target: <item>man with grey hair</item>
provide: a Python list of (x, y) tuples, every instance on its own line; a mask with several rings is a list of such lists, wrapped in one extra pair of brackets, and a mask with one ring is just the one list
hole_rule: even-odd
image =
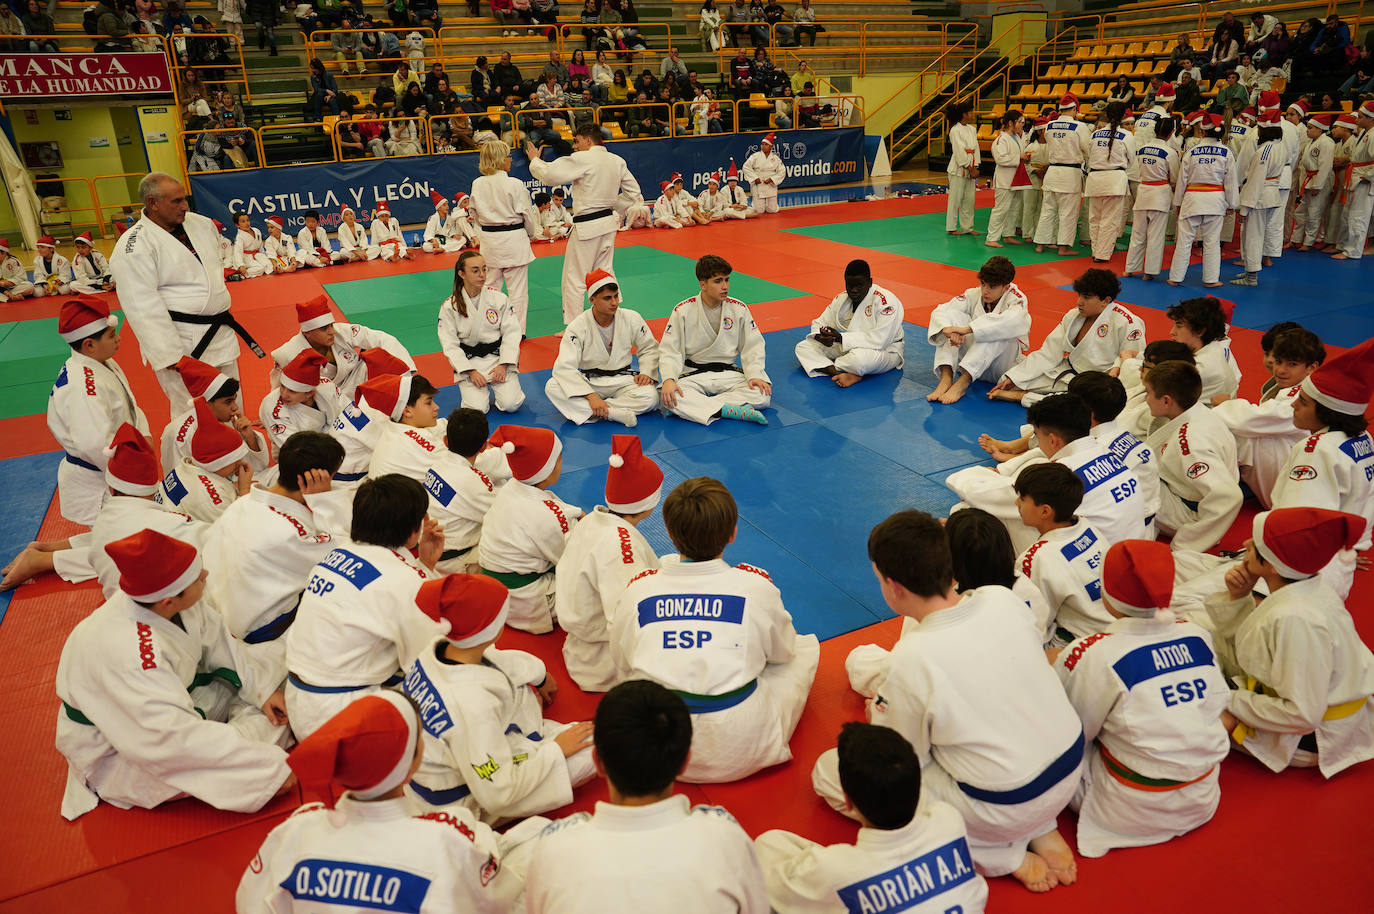
[(208, 363), (228, 377), (238, 379), (238, 334), (260, 359), (265, 353), (230, 313), (230, 301), (219, 256), (218, 234), (211, 219), (188, 211), (187, 192), (174, 176), (154, 171), (141, 180), (138, 191), (144, 207), (140, 220), (120, 238), (109, 261), (120, 304), (137, 339), (145, 363), (152, 366), (176, 413), (190, 396), (176, 366), (182, 356), (189, 355)]

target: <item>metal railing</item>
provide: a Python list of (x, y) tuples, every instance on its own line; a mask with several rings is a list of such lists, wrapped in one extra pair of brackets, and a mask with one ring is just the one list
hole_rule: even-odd
[[(173, 36), (167, 49), (173, 81), (174, 91), (179, 89), (182, 73), (190, 71), (198, 72), (209, 70), (238, 70), (241, 78), (235, 79), (197, 80), (205, 87), (243, 84), (243, 99), (251, 102), (252, 98), (242, 46), (237, 36), (229, 33), (191, 33), (184, 36)], [(233, 61), (233, 56), (225, 63), (202, 64), (182, 64), (179, 56), (175, 50), (176, 41), (184, 38), (189, 40), (208, 39), (222, 39), (228, 41), (231, 49), (237, 55), (237, 66)], [(182, 102), (178, 93), (177, 102), (179, 108)]]
[[(74, 176), (57, 179), (63, 185), (61, 194), (47, 194), (39, 193), (39, 222), (45, 233), (54, 234), (50, 229), (60, 227), (70, 227), (73, 231), (79, 227), (91, 226), (100, 233), (101, 237), (105, 237), (102, 210), (93, 182), (90, 178)], [(78, 196), (75, 200), (67, 187), (71, 184), (75, 184), (85, 191), (86, 198), (83, 202)], [(64, 205), (50, 209), (43, 205), (43, 200), (59, 196), (64, 201)], [(66, 216), (66, 221), (50, 221), (45, 217), (60, 215)], [(89, 220), (76, 219), (75, 214), (90, 213)], [(39, 187), (50, 182), (38, 181)]]
[[(213, 128), (182, 130), (178, 132), (179, 141), (184, 151), (183, 160), (183, 171), (186, 176), (217, 171), (228, 171), (255, 168), (263, 163), (263, 152), (260, 131), (250, 127), (235, 127), (233, 128)], [(201, 137), (206, 134), (218, 135), (231, 134), (238, 136), (246, 135), (252, 142), (247, 144), (249, 163), (241, 165), (237, 164), (227, 152), (222, 153), (231, 164), (227, 166), (216, 161), (217, 168), (209, 169), (192, 169), (191, 160), (195, 155)], [(225, 150), (226, 142), (220, 142), (221, 149)]]

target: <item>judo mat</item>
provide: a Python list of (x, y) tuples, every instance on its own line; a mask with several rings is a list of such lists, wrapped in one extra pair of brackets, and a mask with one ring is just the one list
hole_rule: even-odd
[[(728, 483), (740, 507), (740, 533), (725, 558), (765, 567), (778, 584), (799, 628), (823, 637), (821, 668), (792, 744), (794, 760), (734, 784), (681, 788), (694, 801), (724, 805), (752, 835), (779, 826), (827, 843), (853, 840), (856, 827), (813, 796), (809, 768), (847, 720), (862, 719), (863, 706), (844, 680), (843, 657), (858, 643), (892, 644), (899, 627), (884, 607), (864, 551), (869, 527), (892, 511), (912, 507), (943, 513), (953, 501), (942, 481), (955, 468), (989, 462), (975, 442), (980, 431), (1010, 437), (1025, 415), (1014, 405), (986, 401), (982, 384), (952, 408), (924, 401), (934, 381), (923, 327), (933, 307), (976, 282), (972, 272), (992, 253), (978, 237), (951, 238), (943, 233), (943, 196), (787, 209), (774, 217), (678, 231), (639, 230), (621, 235), (616, 260), (628, 306), (643, 311), (660, 334), (668, 308), (697, 289), (690, 262), (703, 253), (721, 253), (737, 268), (731, 294), (749, 303), (766, 337), (774, 394), (767, 427), (722, 420), (706, 427), (650, 414), (633, 430), (665, 471), (665, 490), (690, 475), (713, 475)], [(19, 588), (0, 628), (0, 657), (5, 657), (0, 762), (11, 776), (11, 830), (0, 859), (0, 913), (81, 910), (120, 912), (229, 911), (238, 878), (258, 842), (300, 799), (285, 796), (253, 816), (222, 813), (190, 799), (147, 812), (99, 808), (72, 824), (59, 817), (66, 764), (52, 746), (57, 708), (52, 682), (65, 635), (101, 599), (93, 583), (72, 589), (49, 576)], [(1008, 879), (991, 880), (990, 911), (1158, 911), (1165, 896), (1207, 910), (1367, 910), (1374, 883), (1366, 858), (1374, 842), (1374, 825), (1363, 812), (1374, 798), (1374, 765), (1359, 766), (1326, 783), (1315, 770), (1271, 774), (1252, 760), (1234, 755), (1222, 765), (1223, 802), (1213, 822), (1169, 844), (1080, 861), (1079, 883), (1035, 897)], [(328, 289), (342, 315), (410, 338), (420, 369), (439, 385), (452, 379), (431, 330), (439, 301), (449, 292), (454, 255), (422, 255), (411, 263), (349, 265), (232, 285), (236, 314), (268, 350), (297, 331), (291, 304)], [(800, 372), (791, 350), (812, 318), (841, 289), (843, 265), (858, 255), (870, 261), (877, 282), (895, 293), (907, 307), (906, 367), (844, 390)], [(9, 556), (33, 537), (56, 538), (75, 532), (51, 504), (56, 456), (39, 411), (1, 417), (0, 550)], [(556, 429), (565, 444), (565, 472), (555, 491), (586, 508), (600, 501), (612, 424), (573, 426), (555, 412), (542, 393), (558, 340), (532, 336), (521, 349), (527, 405), (510, 417), (492, 413), (490, 423), (544, 424)], [(1016, 280), (1030, 301), (1037, 344), (1075, 299), (1066, 286), (1091, 262), (1085, 257), (1021, 262)], [(501, 644), (540, 655), (563, 686), (548, 715), (560, 721), (589, 718), (597, 700), (571, 686), (560, 657), (560, 636), (506, 632)], [(3, 344), (19, 329), (0, 327), (0, 365), (29, 358), (30, 367), (0, 380), (26, 379), (45, 390), (66, 353), (27, 329), (12, 348)], [(1344, 325), (1325, 286), (1294, 284), (1283, 315), (1334, 314), (1327, 344), (1347, 347), (1369, 335), (1356, 320)], [(127, 333), (119, 357), (155, 431), (167, 420), (167, 403)], [(1263, 378), (1258, 341), (1262, 324), (1238, 316), (1232, 346), (1245, 373), (1242, 395), (1254, 396)], [(531, 298), (556, 318), (561, 244), (537, 246)], [(1122, 297), (1145, 320), (1151, 340), (1168, 335), (1163, 284), (1131, 283)], [(1349, 603), (1365, 639), (1374, 644), (1374, 574), (1361, 572)], [(1283, 300), (1268, 283), (1256, 289), (1226, 288), (1242, 315)], [(265, 364), (241, 360), (248, 415), (267, 391)], [(53, 321), (58, 303), (40, 301), (3, 312), (13, 323)], [(657, 512), (641, 527), (656, 551), (672, 551)], [(578, 789), (572, 809), (587, 809), (606, 794), (602, 781)], [(1358, 283), (1350, 284), (1342, 305), (1368, 304)], [(457, 389), (445, 385), (437, 399), (445, 410), (458, 405)], [(1327, 261), (1288, 255), (1297, 273)], [(1074, 816), (1065, 813), (1060, 826), (1072, 844)], [(392, 310), (417, 313), (409, 331)], [(1239, 543), (1248, 524), (1241, 521), (1226, 544)], [(1341, 267), (1364, 277), (1369, 267)]]

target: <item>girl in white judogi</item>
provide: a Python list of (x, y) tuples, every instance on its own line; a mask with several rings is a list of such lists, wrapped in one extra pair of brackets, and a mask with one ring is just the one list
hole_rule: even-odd
[(380, 256), (381, 250), (377, 245), (370, 244), (366, 228), (356, 221), (356, 215), (352, 207), (345, 205), (341, 211), (341, 219), (336, 233), (340, 246), (341, 260), (359, 262), (373, 260)]
[[(978, 174), (981, 157), (976, 128), (971, 122), (974, 116), (974, 103), (965, 102), (956, 106), (949, 114), (950, 124), (948, 132), (949, 160), (947, 165), (948, 187), (946, 222), (946, 233), (964, 235), (973, 234), (975, 182)], [(758, 199), (759, 187), (751, 186)]]
[(1078, 108), (1078, 98), (1068, 93), (1059, 102), (1059, 116), (1045, 126), (1047, 170), (1042, 182), (1040, 217), (1035, 233), (1036, 250), (1041, 251), (1047, 246), (1057, 244), (1060, 254), (1070, 253), (1077, 228), (1083, 185), (1082, 165), (1086, 160), (1091, 142), (1089, 126), (1073, 117)]
[(565, 724), (542, 718), (542, 705), (557, 689), (542, 661), (523, 650), (496, 650), (494, 643), (504, 630), (509, 610), (508, 588), (487, 575), (451, 575), (422, 585), (415, 601), (424, 614), (449, 625), (449, 632), (424, 650), (406, 672), (404, 690), (420, 707), (425, 757), (408, 786), (424, 808), (464, 806), (491, 824), (563, 807), (572, 801), (573, 788), (596, 775), (591, 756), (591, 722)]
[[(995, 256), (987, 261), (978, 271), (979, 285), (936, 307), (930, 319), (928, 339), (935, 347), (934, 369), (938, 377), (938, 386), (927, 399), (955, 403), (973, 380), (997, 381), (1014, 365), (1027, 344), (1031, 320), (1026, 296), (1014, 283), (1015, 268), (1006, 257)], [(952, 399), (947, 399), (956, 383), (960, 386)]]
[(1021, 244), (1020, 240), (1013, 236), (1021, 218), (1025, 199), (1024, 190), (1030, 183), (1025, 164), (1030, 157), (1024, 132), (1025, 119), (1020, 110), (1012, 108), (1001, 117), (1000, 131), (992, 144), (991, 153), (996, 165), (993, 181), (995, 192), (995, 203), (989, 219), (986, 244), (992, 247), (1001, 247), (1003, 242)]
[(1245, 159), (1245, 167), (1240, 174), (1242, 182), (1237, 210), (1245, 222), (1242, 231), (1242, 250), (1245, 272), (1229, 282), (1234, 285), (1256, 286), (1267, 238), (1272, 232), (1271, 221), (1283, 219), (1283, 200), (1280, 191), (1280, 181), (1287, 164), (1283, 133), (1278, 125), (1279, 115), (1276, 109), (1264, 113), (1256, 137), (1256, 146)]
[(462, 249), (463, 239), (454, 237), (448, 232), (451, 212), (448, 200), (437, 191), (432, 190), (431, 195), (436, 211), (428, 217), (423, 236), (422, 249), (429, 253), (453, 253)]
[(10, 245), (7, 239), (0, 238), (0, 282), (6, 285), (0, 285), (0, 301), (17, 301), (35, 294), (35, 288), (20, 260), (11, 253)]
[(1115, 620), (1101, 633), (1082, 638), (1055, 652), (1054, 668), (1081, 720), (1089, 747), (1073, 806), (1078, 809), (1077, 844), (1083, 856), (1098, 857), (1113, 849), (1162, 843), (1210, 821), (1220, 801), (1219, 767), (1229, 748), (1221, 718), (1229, 702), (1230, 688), (1218, 665), (1210, 634), (1196, 623), (1177, 620), (1169, 610), (1174, 584), (1174, 560), (1170, 548), (1164, 543), (1134, 540), (1113, 545), (1104, 557), (1101, 579), (1103, 605)]
[(540, 221), (523, 182), (509, 175), (511, 161), (510, 146), (498, 139), (482, 144), (479, 156), (479, 167), (483, 175), (473, 181), (471, 193), (471, 210), (480, 228), (480, 250), (488, 271), (487, 284), (498, 290), (503, 286), (524, 334), (527, 327), (528, 295), (527, 265), (535, 258), (529, 241), (540, 233)]
[(65, 294), (72, 290), (73, 274), (70, 263), (67, 258), (56, 251), (55, 239), (51, 236), (45, 235), (36, 242), (37, 252), (33, 268), (35, 297)]
[(525, 399), (518, 372), (519, 350), (522, 332), (518, 316), (506, 295), (488, 285), (487, 266), (482, 255), (474, 251), (465, 251), (455, 264), (453, 294), (441, 305), (438, 320), (438, 334), (442, 349), (451, 364), (461, 395), (463, 407), (487, 412), (493, 403), (500, 412), (512, 412), (520, 408)]
[(72, 261), (73, 280), (71, 284), (71, 291), (89, 294), (105, 291), (113, 291), (115, 287), (107, 258), (93, 247), (90, 232), (86, 230), (74, 239), (76, 254)]
[(682, 192), (671, 181), (664, 181), (660, 183), (661, 193), (653, 205), (653, 211), (654, 227), (661, 228), (679, 229), (692, 224), (693, 221), (685, 205), (675, 199)]
[(284, 220), (279, 216), (269, 216), (266, 220), (269, 236), (264, 240), (263, 247), (264, 252), (273, 265), (273, 271), (279, 273), (293, 272), (300, 266), (304, 265), (304, 258), (291, 237), (283, 232)]
[[(760, 149), (749, 156), (743, 166), (743, 179), (750, 184), (756, 210), (759, 214), (778, 212), (778, 188), (786, 178), (786, 167), (775, 151), (776, 135), (770, 132), (760, 143)], [(971, 215), (972, 194), (970, 190), (968, 207)]]
[(319, 212), (309, 209), (304, 215), (304, 225), (298, 232), (295, 240), (303, 265), (319, 268), (348, 259), (343, 253), (334, 251), (327, 232), (320, 223)]
[(1141, 278), (1152, 279), (1161, 272), (1168, 220), (1180, 167), (1180, 155), (1170, 142), (1173, 136), (1174, 122), (1172, 118), (1161, 118), (1156, 123), (1153, 138), (1138, 148), (1135, 160), (1138, 164), (1140, 180), (1134, 202), (1132, 231), (1125, 269), (1127, 275), (1143, 273)]
[(1125, 209), (1129, 199), (1129, 184), (1127, 172), (1136, 157), (1133, 136), (1119, 127), (1126, 111), (1124, 102), (1111, 102), (1106, 109), (1107, 127), (1092, 132), (1087, 159), (1088, 173), (1084, 185), (1084, 195), (1089, 198), (1089, 228), (1094, 262), (1105, 263), (1111, 258), (1124, 224)]
[(1291, 241), (1299, 246), (1298, 250), (1309, 250), (1316, 242), (1322, 227), (1322, 222), (1336, 182), (1333, 173), (1335, 144), (1330, 135), (1332, 115), (1314, 115), (1307, 124), (1307, 136), (1310, 141), (1299, 161), (1302, 174), (1298, 187), (1300, 198), (1296, 208)]
[(251, 226), (247, 213), (239, 213), (234, 216), (234, 221), (237, 231), (234, 243), (233, 266), (247, 278), (255, 278), (273, 273), (273, 265), (263, 249), (263, 240), (259, 230)]
[(1182, 158), (1174, 198), (1179, 213), (1175, 247), (1168, 280), (1169, 285), (1179, 286), (1187, 273), (1194, 238), (1200, 237), (1203, 249), (1202, 277), (1204, 287), (1220, 287), (1220, 273), (1222, 221), (1228, 209), (1234, 209), (1238, 203), (1236, 154), (1221, 141), (1222, 119), (1220, 115), (1207, 115), (1207, 140), (1191, 148)]
[(413, 255), (409, 253), (399, 221), (391, 215), (389, 206), (385, 200), (377, 200), (374, 209), (374, 219), (371, 226), (372, 243), (381, 250), (381, 256), (384, 261), (391, 261), (399, 259), (412, 259)]

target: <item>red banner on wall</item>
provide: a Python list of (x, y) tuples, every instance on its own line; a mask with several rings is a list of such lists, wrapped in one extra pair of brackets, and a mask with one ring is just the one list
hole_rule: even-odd
[(31, 54), (0, 54), (0, 98), (19, 98), (152, 94), (172, 94), (172, 86), (165, 55), (161, 52), (134, 52)]

